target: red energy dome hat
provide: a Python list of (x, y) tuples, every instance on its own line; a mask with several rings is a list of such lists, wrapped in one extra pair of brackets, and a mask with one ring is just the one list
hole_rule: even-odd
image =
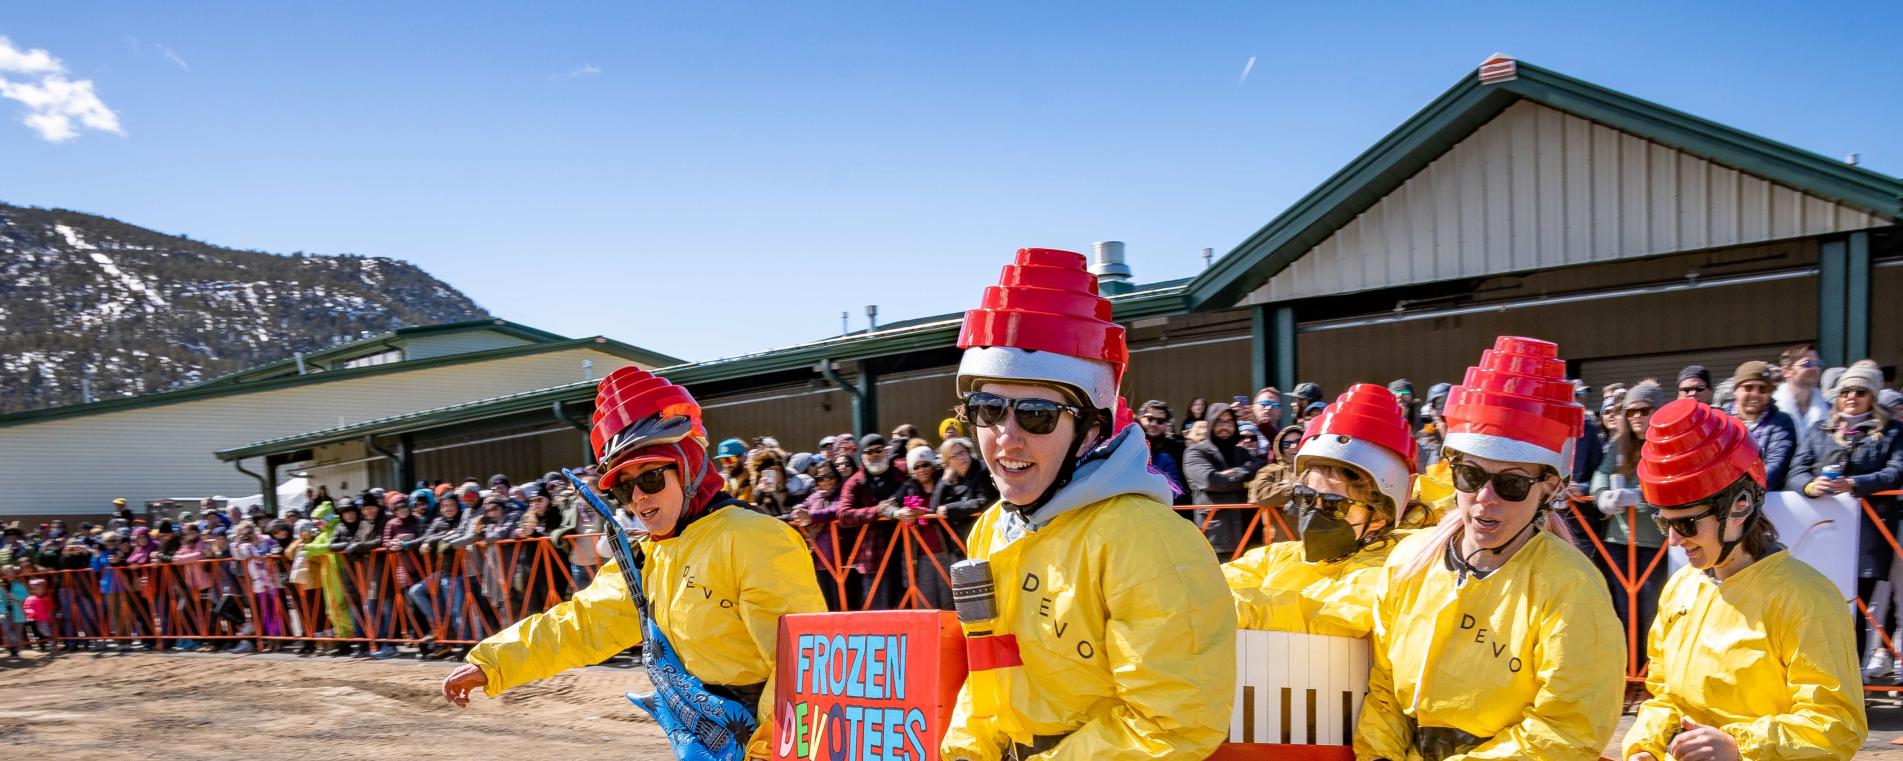
[(984, 380), (1045, 382), (1069, 386), (1081, 393), (1093, 408), (1116, 411), (1118, 386), (1128, 360), (1124, 328), (1113, 322), (1110, 302), (1098, 295), (1096, 278), (1087, 271), (1085, 257), (1078, 253), (1052, 249), (1026, 248), (1018, 250), (1014, 263), (1003, 267), (998, 285), (986, 288), (981, 306), (966, 313), (957, 346), (965, 350), (957, 376), (958, 392), (968, 393)]
[(1443, 447), (1459, 452), (1498, 461), (1539, 464), (1554, 468), (1563, 477), (1570, 477), (1575, 440), (1584, 432), (1584, 409), (1574, 401), (1574, 391), (1554, 343), (1530, 338), (1499, 336), (1493, 348), (1484, 352), (1479, 365), (1469, 368), (1461, 384), (1450, 389), (1444, 413), (1448, 430)]
[(1358, 384), (1350, 388), (1304, 429), (1302, 446), (1297, 454), (1295, 465), (1297, 473), (1306, 467), (1310, 458), (1324, 458), (1356, 467), (1371, 477), (1380, 492), (1391, 501), (1392, 516), (1399, 515), (1409, 502), (1418, 448), (1394, 395), (1385, 388), (1371, 384)]
[(1741, 421), (1690, 398), (1669, 402), (1652, 416), (1637, 468), (1642, 494), (1648, 504), (1664, 507), (1685, 505), (1717, 495), (1747, 475), (1762, 488), (1767, 485), (1766, 468), (1754, 439)]
[(645, 461), (678, 459), (672, 453), (637, 456), (637, 450), (656, 445), (677, 443), (690, 438), (704, 451), (706, 437), (699, 406), (686, 389), (636, 367), (628, 366), (614, 371), (599, 384), (590, 438), (597, 459), (605, 468), (600, 482), (603, 488), (613, 487), (622, 472)]

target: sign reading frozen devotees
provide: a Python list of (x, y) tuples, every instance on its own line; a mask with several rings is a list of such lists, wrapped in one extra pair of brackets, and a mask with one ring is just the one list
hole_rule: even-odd
[(796, 614), (783, 617), (780, 624), (775, 691), (775, 760), (780, 761), (934, 761), (967, 669), (963, 636), (953, 613), (941, 611), (882, 611), (857, 613)]

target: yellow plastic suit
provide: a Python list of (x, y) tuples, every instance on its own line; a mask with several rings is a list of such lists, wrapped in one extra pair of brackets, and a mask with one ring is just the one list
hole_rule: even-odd
[(1205, 758), (1226, 738), (1233, 698), (1235, 638), (1233, 605), (1210, 547), (1193, 525), (1150, 497), (1125, 493), (1058, 514), (1045, 526), (1005, 544), (998, 530), (1004, 508), (994, 503), (971, 530), (970, 557), (990, 560), (996, 587), (1001, 632), (1015, 634), (1023, 662), (1020, 677), (1009, 681), (1009, 695), (992, 696), (1031, 737), (1009, 737), (996, 719), (973, 716), (970, 680), (961, 691), (940, 755), (946, 760), (994, 761), (1014, 742), (1032, 746), (1035, 737), (1067, 736), (1052, 749), (1027, 758), (1046, 760)]
[(1647, 687), (1653, 696), (1644, 703), (1624, 740), (1622, 758), (1644, 751), (1663, 761), (1684, 716), (1733, 736), (1743, 759), (1851, 759), (1868, 734), (1851, 618), (1840, 591), (1822, 575), (1787, 552), (1775, 552), (1720, 583), (1695, 568), (1682, 568), (1665, 586), (1648, 644), (1650, 660)]
[(1475, 747), (1446, 759), (1599, 759), (1616, 728), (1623, 692), (1624, 643), (1603, 577), (1576, 548), (1547, 532), (1537, 532), (1499, 570), (1458, 584), (1456, 574), (1439, 559), (1411, 578), (1400, 573), (1433, 536), (1423, 531), (1399, 543), (1385, 566), (1376, 617), (1369, 691), (1353, 744), (1359, 761), (1423, 759), (1416, 747), (1416, 728), (1450, 728), (1482, 739)]
[(1398, 540), (1391, 538), (1358, 551), (1339, 562), (1306, 562), (1301, 541), (1287, 541), (1252, 549), (1239, 558), (1221, 566), (1234, 600), (1239, 628), (1362, 638), (1370, 637), (1373, 629), (1373, 610), (1384, 563)]
[(355, 636), (350, 599), (344, 584), (344, 570), (340, 559), (329, 548), (334, 532), (340, 523), (332, 503), (324, 502), (313, 511), (312, 517), (320, 527), (318, 534), (301, 548), (312, 572), (318, 580), (323, 592), (323, 598), (333, 635), (340, 638), (351, 638)]
[[(738, 506), (727, 506), (696, 520), (675, 538), (639, 543), (646, 558), (641, 576), (657, 620), (689, 672), (708, 684), (738, 686), (766, 683), (757, 711), (760, 727), (748, 744), (749, 758), (770, 757), (774, 666), (779, 618), (785, 614), (825, 611), (807, 547), (795, 530), (780, 521)], [(486, 694), (493, 697), (511, 688), (581, 666), (594, 664), (643, 641), (639, 617), (616, 563), (605, 563), (589, 586), (545, 612), (530, 616), (480, 642), (465, 658), (487, 676)]]

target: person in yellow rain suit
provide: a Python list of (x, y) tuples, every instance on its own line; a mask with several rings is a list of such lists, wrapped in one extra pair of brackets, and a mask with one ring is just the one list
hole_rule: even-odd
[(1824, 576), (1783, 549), (1761, 509), (1767, 469), (1751, 434), (1741, 421), (1687, 397), (1663, 406), (1651, 419), (1637, 472), (1646, 503), (1658, 506), (1656, 518), (1668, 542), (1683, 549), (1689, 563), (1667, 582), (1649, 638), (1648, 698), (1621, 744), (1626, 761), (1735, 761), (1739, 759), (1848, 759), (1856, 754), (1868, 730), (1850, 615), (1841, 592)]
[(1396, 541), (1395, 515), (1409, 504), (1416, 445), (1393, 394), (1378, 385), (1362, 384), (1350, 388), (1308, 428), (1294, 462), (1297, 483), (1290, 499), (1299, 511), (1300, 541), (1281, 542), (1253, 549), (1222, 568), (1235, 601), (1239, 628), (1362, 638), (1370, 636), (1379, 574)]
[[(647, 530), (636, 554), (645, 559), (638, 571), (656, 620), (686, 668), (714, 693), (757, 708), (757, 728), (745, 745), (748, 759), (769, 758), (775, 657), (779, 618), (790, 613), (824, 612), (825, 606), (805, 543), (792, 528), (725, 496), (722, 476), (711, 468), (699, 408), (685, 389), (630, 366), (611, 373), (600, 385), (592, 440), (602, 464), (599, 483)], [(643, 641), (641, 622), (618, 565), (610, 561), (574, 598), (527, 618), (480, 642), (442, 685), (445, 697), (460, 707), (477, 688), (492, 698), (515, 686), (603, 660)]]
[[(330, 547), (335, 530), (340, 524), (339, 512), (331, 502), (323, 502), (312, 513), (312, 519), (320, 526), (317, 535), (302, 548), (310, 569), (319, 581), (332, 636), (347, 640), (355, 636), (351, 604), (344, 585), (342, 564)], [(349, 649), (348, 644), (339, 643), (330, 651), (341, 654)], [(348, 509), (356, 510), (352, 503)]]
[(1377, 600), (1369, 690), (1353, 742), (1358, 760), (1431, 761), (1493, 759), (1596, 760), (1611, 739), (1620, 711), (1623, 686), (1623, 643), (1606, 586), (1590, 562), (1572, 546), (1551, 506), (1562, 497), (1571, 462), (1570, 442), (1583, 428), (1583, 412), (1575, 403), (1554, 343), (1503, 336), (1450, 394), (1444, 452), (1450, 458), (1456, 504), (1436, 528), (1403, 539), (1384, 568)]
[(959, 343), (966, 350), (958, 372), (961, 421), (974, 428), (979, 449), (1003, 499), (984, 511), (970, 532), (968, 563), (986, 562), (995, 581), (997, 624), (1010, 637), (1011, 679), (968, 678), (961, 690), (939, 754), (946, 761), (1157, 759), (1204, 759), (1226, 737), (1234, 691), (1234, 611), (1214, 553), (1195, 526), (1172, 512), (1168, 477), (1150, 469), (1147, 443), (1116, 394), (1127, 355), (1123, 335), (1078, 253), (1024, 248), (977, 310), (968, 311)]

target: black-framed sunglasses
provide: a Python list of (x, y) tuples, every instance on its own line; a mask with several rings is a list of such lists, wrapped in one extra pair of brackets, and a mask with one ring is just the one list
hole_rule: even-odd
[(1491, 482), (1496, 493), (1503, 499), (1510, 501), (1519, 501), (1528, 497), (1534, 485), (1543, 479), (1536, 477), (1510, 473), (1490, 472), (1469, 463), (1459, 463), (1451, 466), (1451, 470), (1455, 487), (1458, 491), (1469, 493), (1478, 493), (1487, 483)]
[(1687, 396), (1704, 392), (1709, 390), (1709, 386), (1700, 385), (1696, 386), (1684, 386), (1677, 389), (1681, 396)]
[[(1717, 503), (1712, 503), (1708, 509), (1695, 515), (1678, 518), (1666, 518), (1656, 512), (1650, 516), (1661, 533), (1676, 532), (1679, 536), (1689, 538), (1697, 536), (1699, 532), (1699, 522), (1708, 517), (1716, 516), (1721, 514), (1725, 505)], [(1692, 506), (1688, 505), (1679, 508)]]
[(676, 465), (668, 464), (644, 472), (632, 478), (620, 480), (611, 490), (614, 497), (624, 505), (633, 504), (634, 490), (639, 489), (641, 493), (649, 495), (659, 494), (666, 489), (665, 473), (676, 469)]
[(1045, 399), (1013, 399), (986, 392), (970, 392), (964, 397), (963, 410), (965, 419), (977, 426), (987, 428), (999, 426), (1007, 414), (1012, 414), (1019, 427), (1029, 434), (1042, 435), (1055, 431), (1064, 413), (1068, 412), (1081, 420), (1083, 411), (1079, 407)]
[(1311, 488), (1298, 485), (1293, 488), (1290, 499), (1298, 509), (1320, 511), (1344, 516), (1351, 506), (1359, 505), (1370, 511), (1374, 511), (1374, 506), (1364, 501), (1337, 494), (1319, 492)]

